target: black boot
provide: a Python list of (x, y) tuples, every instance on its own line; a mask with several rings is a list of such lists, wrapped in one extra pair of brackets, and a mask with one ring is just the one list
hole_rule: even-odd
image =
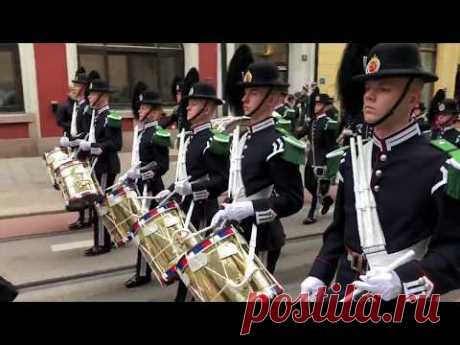
[(133, 275), (129, 280), (125, 282), (125, 286), (128, 288), (132, 288), (140, 286), (147, 284), (151, 282), (151, 278), (150, 276), (140, 277), (142, 276)]
[(324, 199), (323, 198), (321, 214), (323, 215), (327, 214), (327, 213), (334, 202), (331, 196), (327, 195)]

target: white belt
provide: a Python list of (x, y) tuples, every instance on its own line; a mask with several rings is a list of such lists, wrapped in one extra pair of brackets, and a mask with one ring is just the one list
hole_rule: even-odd
[(411, 260), (421, 260), (425, 255), (427, 253), (428, 245), (431, 239), (431, 237), (425, 239), (420, 241), (409, 247), (394, 253), (390, 254), (385, 251), (380, 251), (372, 253), (365, 255), (371, 269), (382, 267), (387, 267), (401, 257), (406, 254), (409, 250), (413, 250), (415, 252), (415, 256), (400, 264), (401, 266)]
[(244, 196), (240, 198), (239, 198), (235, 201), (250, 201), (260, 199), (265, 199), (269, 198), (272, 194), (274, 186), (272, 185), (270, 185), (265, 188), (249, 196)]

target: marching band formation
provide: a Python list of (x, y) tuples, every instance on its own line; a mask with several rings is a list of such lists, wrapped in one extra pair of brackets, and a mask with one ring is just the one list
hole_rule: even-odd
[[(267, 294), (271, 298), (283, 292), (283, 286), (276, 279), (276, 266), (286, 239), (286, 233), (280, 220), (301, 211), (304, 203), (304, 186), (312, 196), (312, 202), (303, 224), (315, 224), (319, 212), (324, 216), (335, 202), (333, 221), (324, 233), (322, 246), (300, 290), (314, 300), (319, 288), (328, 286), (334, 281), (342, 285), (341, 298), (355, 297), (364, 291), (381, 294), (384, 300), (391, 300), (400, 294), (428, 295), (460, 288), (460, 113), (458, 103), (445, 97), (445, 90), (438, 91), (425, 114), (420, 98), (423, 85), (437, 80), (436, 76), (422, 70), (417, 44), (347, 44), (338, 75), (340, 117), (333, 100), (313, 83), (294, 96), (287, 93), (288, 85), (281, 80), (276, 65), (265, 61), (255, 61), (248, 46), (242, 45), (236, 51), (229, 65), (224, 95), (232, 116), (216, 118), (217, 109), (225, 102), (217, 97), (214, 86), (200, 80), (198, 71), (193, 67), (182, 80), (174, 79), (172, 91), (177, 104), (170, 116), (165, 115), (160, 94), (140, 81), (134, 89), (132, 103), (134, 133), (130, 168), (121, 175), (118, 152), (122, 149), (122, 117), (110, 108), (111, 87), (94, 71), (87, 73), (82, 67), (77, 71), (68, 99), (58, 110), (57, 119), (64, 132), (58, 147), (44, 155), (52, 185), (61, 192), (68, 211), (79, 211), (79, 219), (70, 228), (79, 228), (93, 224), (95, 245), (84, 253), (89, 256), (100, 255), (133, 241), (138, 248), (136, 274), (125, 283), (130, 288), (149, 283), (152, 275), (163, 286), (178, 282), (176, 302), (186, 301), (189, 292), (193, 301), (246, 301), (250, 292)], [(174, 183), (165, 187), (162, 177), (170, 168), (170, 150), (175, 144), (178, 152)], [(347, 283), (356, 287), (354, 296), (344, 296)], [(168, 130), (172, 125), (179, 131), (176, 144)], [(339, 186), (335, 201), (329, 191), (332, 184)], [(303, 181), (299, 168), (305, 166)]]

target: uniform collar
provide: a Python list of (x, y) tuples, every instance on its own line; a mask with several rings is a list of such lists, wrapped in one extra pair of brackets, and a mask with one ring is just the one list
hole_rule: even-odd
[(97, 110), (96, 111), (96, 112), (98, 115), (110, 109), (110, 106), (108, 105), (105, 106)]
[(150, 121), (152, 122), (145, 123), (142, 128), (142, 130), (144, 130), (148, 128), (153, 127), (158, 125), (158, 121)]
[(84, 98), (80, 100), (78, 100), (78, 105), (81, 105), (85, 103), (86, 101)]
[(327, 116), (326, 113), (323, 113), (315, 117), (316, 120), (318, 120), (322, 118)]
[(274, 119), (271, 117), (268, 118), (257, 123), (253, 125), (250, 125), (249, 128), (250, 133), (255, 133), (257, 132), (273, 126), (275, 125)]
[(198, 133), (211, 128), (211, 123), (209, 122), (207, 122), (192, 129), (192, 131), (193, 135), (199, 134)]
[(378, 138), (374, 132), (373, 141), (375, 145), (379, 147), (381, 151), (385, 152), (390, 151), (396, 146), (401, 144), (416, 136), (421, 136), (421, 131), (418, 122), (413, 122), (408, 125), (404, 128), (384, 139)]

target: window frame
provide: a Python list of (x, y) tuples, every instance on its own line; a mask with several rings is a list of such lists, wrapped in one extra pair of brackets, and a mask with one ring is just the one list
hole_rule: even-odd
[(0, 46), (0, 51), (8, 51), (12, 52), (13, 56), (13, 75), (15, 76), (14, 81), (14, 85), (19, 99), (19, 103), (15, 105), (11, 106), (0, 106), (0, 113), (4, 113), (8, 114), (13, 113), (21, 113), (25, 112), (25, 102), (24, 91), (22, 83), (22, 79), (21, 63), (19, 49), (19, 44), (15, 43), (2, 43)]
[[(78, 65), (80, 65), (80, 54), (86, 54), (103, 55), (104, 73), (110, 86), (111, 82), (108, 71), (108, 59), (109, 55), (121, 55), (127, 57), (127, 63), (128, 87), (132, 93), (132, 88), (137, 80), (133, 80), (133, 65), (131, 57), (137, 55), (146, 57), (151, 56), (155, 58), (158, 72), (161, 66), (161, 58), (171, 56), (177, 58), (176, 62), (176, 66), (183, 78), (185, 72), (184, 67), (184, 61), (185, 57), (184, 46), (182, 43), (177, 43), (177, 47), (170, 47), (162, 46), (162, 43), (153, 43), (149, 44), (143, 43), (138, 45), (134, 44), (131, 45), (122, 43), (79, 43), (77, 46), (77, 57)], [(125, 109), (130, 107), (130, 100), (126, 103), (116, 103), (112, 102), (112, 106), (116, 109)], [(164, 101), (165, 106), (171, 106), (175, 104), (173, 99)], [(158, 85), (161, 85), (161, 72), (156, 75)], [(166, 92), (169, 96), (169, 87)], [(175, 77), (171, 76), (171, 81)]]

